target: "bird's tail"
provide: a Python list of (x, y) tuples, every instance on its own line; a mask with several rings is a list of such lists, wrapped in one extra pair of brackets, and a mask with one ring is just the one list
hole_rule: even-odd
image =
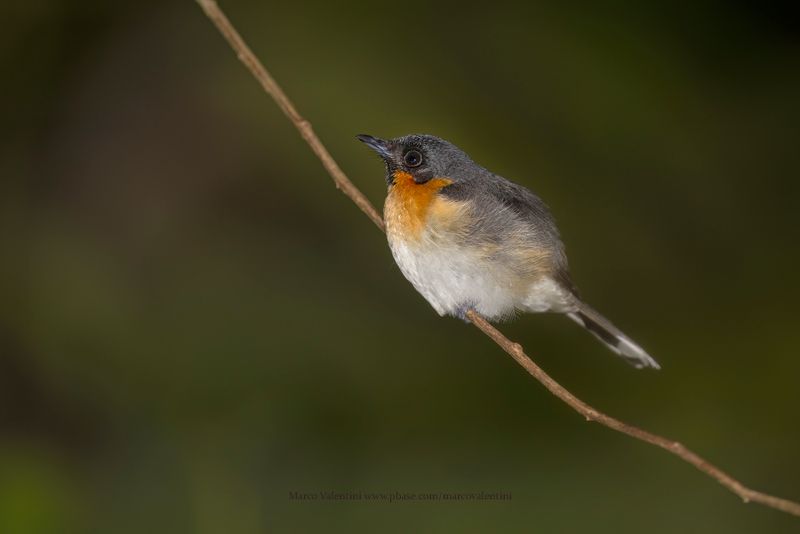
[(614, 352), (619, 355), (636, 368), (643, 368), (648, 367), (660, 370), (659, 364), (638, 345), (629, 338), (604, 317), (585, 303), (580, 302), (576, 311), (567, 314), (571, 319), (585, 328)]

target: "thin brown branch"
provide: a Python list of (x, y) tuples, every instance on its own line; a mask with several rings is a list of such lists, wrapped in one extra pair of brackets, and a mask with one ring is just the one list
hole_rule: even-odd
[[(595, 409), (569, 392), (545, 372), (526, 355), (521, 345), (512, 342), (475, 311), (470, 310), (467, 314), (472, 323), (505, 351), (532, 376), (545, 386), (550, 392), (588, 420), (597, 422), (611, 429), (666, 450), (675, 455), (717, 481), (746, 502), (755, 502), (800, 517), (800, 503), (780, 498), (751, 489), (728, 474), (679, 443), (622, 422)], [(381, 216), (368, 200), (343, 172), (314, 132), (309, 122), (300, 115), (290, 100), (246, 44), (214, 0), (196, 0), (209, 18), (223, 35), (241, 60), (298, 130), (338, 187), (383, 231), (384, 225)]]
[(347, 177), (314, 132), (310, 123), (301, 116), (289, 98), (244, 41), (214, 0), (197, 0), (206, 14), (223, 35), (235, 52), (240, 60), (248, 69), (296, 128), (318, 158), (338, 188), (346, 195), (383, 231), (385, 225), (380, 214), (363, 194)]
[(595, 409), (575, 396), (552, 378), (526, 355), (521, 345), (510, 340), (474, 311), (470, 310), (467, 314), (471, 322), (514, 358), (526, 371), (539, 381), (553, 394), (588, 420), (597, 422), (607, 427), (666, 450), (681, 458), (714, 479), (747, 502), (752, 501), (792, 514), (800, 516), (800, 504), (750, 489), (717, 467), (690, 450), (680, 443), (646, 431), (632, 425), (626, 424)]

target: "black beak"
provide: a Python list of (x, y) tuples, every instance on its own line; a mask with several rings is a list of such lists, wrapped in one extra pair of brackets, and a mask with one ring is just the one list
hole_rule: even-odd
[(383, 158), (388, 161), (392, 156), (391, 147), (391, 143), (392, 142), (364, 134), (360, 134), (355, 137), (360, 140), (376, 152)]

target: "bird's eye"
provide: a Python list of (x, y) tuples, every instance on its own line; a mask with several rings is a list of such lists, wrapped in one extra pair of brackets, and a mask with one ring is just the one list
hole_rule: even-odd
[(422, 155), (419, 151), (415, 150), (410, 150), (404, 154), (404, 160), (405, 164), (409, 167), (417, 167), (422, 164), (423, 159)]

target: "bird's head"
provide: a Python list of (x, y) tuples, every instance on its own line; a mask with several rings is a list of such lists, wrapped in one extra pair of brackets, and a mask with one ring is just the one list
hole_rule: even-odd
[(399, 172), (411, 176), (416, 184), (424, 184), (435, 178), (443, 178), (455, 183), (467, 178), (469, 173), (464, 171), (468, 170), (473, 163), (462, 150), (445, 140), (431, 135), (414, 134), (387, 140), (363, 134), (356, 137), (378, 153), (386, 165), (386, 180), (390, 186), (395, 183)]

